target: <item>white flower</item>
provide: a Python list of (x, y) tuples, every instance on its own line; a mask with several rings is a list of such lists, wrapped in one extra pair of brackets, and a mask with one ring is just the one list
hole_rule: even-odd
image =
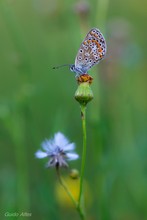
[(73, 143), (69, 143), (69, 140), (60, 132), (59, 132), (54, 135), (54, 138), (49, 140), (47, 138), (42, 144), (42, 149), (45, 151), (39, 150), (35, 153), (35, 156), (40, 159), (47, 157), (49, 158), (49, 160), (47, 164), (47, 167), (49, 167), (53, 166), (58, 168), (59, 167), (63, 167), (61, 166), (67, 167), (68, 165), (66, 161), (67, 160), (74, 160), (78, 159), (79, 155), (73, 152), (73, 151), (75, 148), (75, 144)]

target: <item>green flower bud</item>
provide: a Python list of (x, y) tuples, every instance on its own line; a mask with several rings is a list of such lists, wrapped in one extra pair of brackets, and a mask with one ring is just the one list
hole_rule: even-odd
[(79, 171), (76, 169), (72, 169), (70, 172), (70, 177), (73, 179), (78, 179), (79, 177)]
[(93, 93), (90, 87), (89, 82), (84, 82), (80, 83), (75, 93), (75, 99), (82, 105), (86, 106), (88, 102), (92, 100), (93, 98)]

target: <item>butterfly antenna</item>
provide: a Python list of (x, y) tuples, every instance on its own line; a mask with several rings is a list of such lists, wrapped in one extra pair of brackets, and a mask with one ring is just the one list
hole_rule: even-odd
[(67, 66), (71, 66), (71, 64), (65, 64), (63, 65), (58, 66), (52, 68), (54, 69), (57, 69), (61, 67)]

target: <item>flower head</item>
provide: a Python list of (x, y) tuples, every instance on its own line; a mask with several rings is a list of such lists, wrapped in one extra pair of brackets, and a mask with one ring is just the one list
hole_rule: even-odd
[(49, 158), (49, 160), (47, 164), (47, 167), (57, 167), (55, 168), (62, 167), (67, 167), (68, 165), (66, 161), (67, 160), (75, 160), (79, 158), (78, 154), (74, 153), (73, 150), (75, 149), (75, 145), (74, 143), (70, 143), (68, 139), (60, 132), (59, 132), (54, 135), (54, 138), (49, 140), (47, 138), (42, 144), (42, 149), (45, 151), (39, 150), (35, 153), (35, 156), (40, 159), (47, 157)]
[(75, 99), (82, 105), (86, 106), (88, 102), (92, 100), (93, 99), (93, 95), (92, 91), (90, 87), (90, 83), (91, 84), (93, 79), (90, 75), (86, 74), (82, 74), (84, 75), (81, 75), (78, 77), (76, 79), (79, 85), (75, 93)]

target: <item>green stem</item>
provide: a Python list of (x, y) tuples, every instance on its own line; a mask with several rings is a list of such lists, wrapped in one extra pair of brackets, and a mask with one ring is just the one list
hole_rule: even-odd
[(64, 189), (65, 191), (68, 195), (73, 203), (73, 204), (78, 212), (81, 219), (81, 220), (85, 220), (84, 214), (81, 208), (82, 207), (79, 207), (77, 202), (74, 198), (68, 187), (62, 177), (61, 177), (59, 168), (56, 168), (57, 174), (59, 181), (59, 182)]
[(82, 200), (83, 188), (83, 182), (85, 169), (86, 155), (86, 117), (85, 119), (86, 111), (86, 105), (81, 105), (81, 115), (82, 121), (83, 137), (83, 148), (82, 159), (81, 172), (80, 185), (80, 189), (78, 203), (78, 207), (81, 207), (82, 203), (81, 205)]

